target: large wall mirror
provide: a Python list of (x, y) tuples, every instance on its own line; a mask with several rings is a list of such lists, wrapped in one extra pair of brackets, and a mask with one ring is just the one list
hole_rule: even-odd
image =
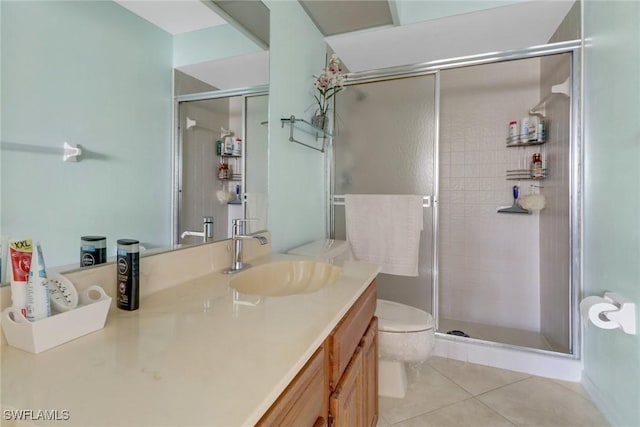
[[(268, 39), (269, 11), (260, 1), (241, 2), (260, 8), (241, 11), (223, 9), (216, 1), (1, 2), (1, 104), (2, 118), (0, 154), (1, 192), (0, 233), (11, 239), (31, 238), (41, 243), (48, 267), (78, 267), (81, 237), (88, 235), (106, 236), (108, 256), (114, 256), (117, 238), (137, 238), (150, 254), (174, 248), (174, 244), (196, 243), (176, 241), (174, 190), (176, 131), (184, 118), (184, 132), (207, 133), (200, 128), (186, 129), (187, 114), (176, 113), (178, 96), (260, 86), (260, 90), (226, 99), (230, 114), (250, 115), (266, 105), (269, 61)], [(263, 147), (247, 153), (245, 168), (266, 169), (266, 140)], [(191, 119), (204, 128), (211, 126), (216, 132), (206, 137), (212, 148), (220, 136), (216, 123), (197, 118), (195, 112)], [(76, 162), (62, 160), (64, 142), (81, 147), (82, 151)], [(242, 12), (252, 15), (253, 26), (261, 18), (263, 28), (256, 31), (242, 27)], [(247, 137), (256, 129), (242, 123), (234, 133)], [(250, 181), (240, 190), (248, 196)], [(210, 188), (214, 198), (221, 185)], [(213, 235), (223, 239), (227, 235), (221, 231)], [(187, 229), (197, 226), (183, 221)], [(242, 209), (252, 209), (248, 203)]]

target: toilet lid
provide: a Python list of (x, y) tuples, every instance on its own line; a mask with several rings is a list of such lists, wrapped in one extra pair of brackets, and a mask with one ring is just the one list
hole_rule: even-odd
[(431, 329), (435, 326), (432, 315), (420, 309), (403, 304), (386, 300), (378, 299), (377, 302), (376, 315), (378, 318), (378, 328), (380, 331), (393, 332), (416, 332)]

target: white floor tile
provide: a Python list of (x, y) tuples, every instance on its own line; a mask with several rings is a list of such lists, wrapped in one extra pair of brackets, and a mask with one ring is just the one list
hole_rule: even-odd
[(470, 399), (412, 418), (394, 425), (394, 427), (480, 427), (515, 427), (512, 423), (476, 399)]
[(428, 362), (432, 367), (464, 389), (468, 392), (475, 396), (500, 387), (509, 384), (528, 378), (528, 374), (502, 369), (454, 360), (437, 357), (431, 357)]
[(425, 363), (416, 371), (408, 368), (408, 390), (404, 399), (380, 397), (379, 401), (380, 415), (388, 422), (393, 425), (399, 422), (472, 397), (469, 393)]
[(590, 426), (594, 427), (609, 426), (606, 421), (591, 402), (551, 380), (536, 377), (532, 377), (500, 388), (486, 393), (477, 397), (482, 402), (514, 423), (520, 426), (555, 426), (559, 427), (576, 426)]

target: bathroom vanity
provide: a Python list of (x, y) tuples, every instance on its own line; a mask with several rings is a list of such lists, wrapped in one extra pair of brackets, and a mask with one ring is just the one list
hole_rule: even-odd
[(274, 426), (289, 425), (318, 427), (327, 425), (340, 426), (376, 426), (378, 417), (377, 320), (374, 316), (376, 304), (376, 285), (374, 280), (347, 313), (303, 368), (258, 423), (261, 426)]
[[(112, 308), (103, 329), (39, 354), (32, 354), (2, 344), (2, 409), (57, 411), (68, 416), (63, 425), (94, 426), (179, 426), (328, 425), (331, 417), (335, 426), (375, 425), (377, 414), (377, 330), (374, 316), (376, 296), (375, 280), (380, 268), (370, 264), (348, 261), (336, 263), (342, 273), (335, 283), (311, 293), (275, 297), (240, 294), (229, 286), (232, 277), (221, 272), (230, 263), (225, 241), (165, 255), (185, 257), (176, 266), (157, 255), (141, 266), (142, 288), (190, 266), (186, 260), (209, 259), (210, 272), (168, 285), (158, 284), (157, 291), (142, 293), (139, 310), (130, 313)], [(302, 259), (296, 256), (270, 253), (249, 260), (254, 265)], [(103, 284), (107, 293), (111, 294), (110, 284), (97, 282), (98, 270), (90, 270), (88, 278), (70, 276), (76, 285)], [(60, 425), (61, 421), (41, 419), (27, 420), (36, 425)]]

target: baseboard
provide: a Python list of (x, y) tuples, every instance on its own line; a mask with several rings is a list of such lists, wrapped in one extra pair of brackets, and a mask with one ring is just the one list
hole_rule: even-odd
[(576, 382), (580, 382), (582, 374), (582, 362), (569, 355), (553, 354), (549, 352), (520, 349), (500, 344), (454, 337), (442, 336), (437, 335), (433, 355), (478, 364), (516, 371), (544, 377)]

